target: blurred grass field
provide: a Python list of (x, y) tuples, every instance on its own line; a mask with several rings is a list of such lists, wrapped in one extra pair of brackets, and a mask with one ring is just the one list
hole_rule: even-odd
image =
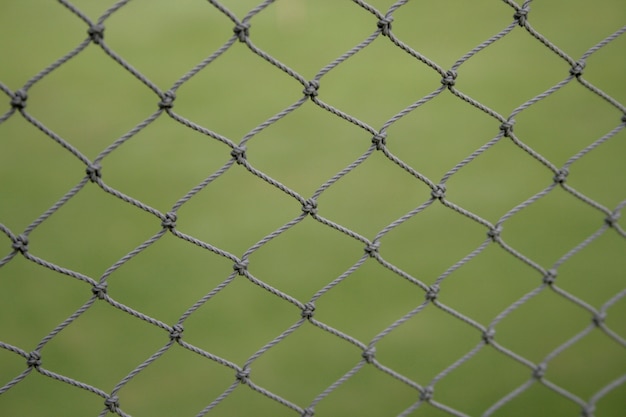
[[(29, 89), (27, 112), (91, 159), (159, 108), (156, 95), (93, 44)], [(163, 91), (231, 38), (233, 23), (206, 1), (133, 0), (105, 21), (105, 43)], [(302, 85), (238, 43), (180, 88), (172, 111), (237, 143), (251, 130), (302, 97)], [(165, 114), (101, 161), (104, 183), (164, 213), (191, 189), (230, 160), (230, 147), (177, 123)], [(89, 184), (28, 236), (30, 253), (97, 280), (110, 266), (161, 229), (159, 219)], [(252, 138), (246, 147), (249, 163), (306, 198), (371, 147), (371, 134), (309, 103)], [(109, 276), (109, 295), (117, 301), (172, 326), (188, 308), (232, 274), (232, 261), (168, 234)], [(307, 79), (376, 30), (376, 18), (352, 2), (333, 0), (280, 0), (253, 18), (249, 35), (254, 44)], [(98, 301), (89, 310), (51, 340), (42, 351), (42, 367), (109, 392), (118, 382), (168, 341), (168, 333)], [(300, 203), (236, 165), (180, 208), (176, 229), (240, 257), (251, 246), (301, 213)], [(84, 178), (86, 166), (17, 113), (0, 125), (0, 222), (17, 235)], [(320, 79), (319, 99), (378, 129), (398, 112), (439, 87), (441, 76), (382, 37)], [(184, 341), (240, 365), (300, 318), (299, 309), (239, 277), (185, 321)], [(388, 129), (388, 150), (436, 183), (455, 165), (499, 133), (499, 122), (445, 91)], [(504, 116), (568, 76), (569, 66), (520, 27), (459, 67), (456, 88)], [(319, 290), (350, 268), (363, 254), (363, 244), (308, 218), (250, 255), (249, 271), (257, 278), (305, 303)], [(29, 351), (92, 296), (90, 285), (16, 257), (0, 269), (0, 341)], [(380, 230), (430, 198), (429, 188), (377, 153), (319, 196), (319, 214), (372, 240)], [(392, 30), (398, 38), (444, 68), (513, 22), (513, 10), (502, 1), (412, 1), (395, 12)], [(87, 25), (55, 1), (0, 2), (0, 82), (14, 91), (86, 38)], [(362, 359), (358, 348), (308, 323), (252, 363), (252, 381), (303, 408)], [(132, 416), (195, 416), (234, 381), (234, 371), (175, 346), (120, 390), (120, 406)], [(515, 135), (558, 167), (620, 124), (621, 112), (574, 81), (516, 116)], [(424, 292), (369, 258), (361, 268), (317, 301), (315, 318), (366, 343), (424, 300)], [(445, 198), (493, 223), (519, 204), (550, 185), (554, 174), (505, 138), (450, 178)], [(382, 238), (380, 252), (385, 259), (428, 285), (486, 240), (485, 227), (436, 203)], [(481, 341), (480, 331), (430, 305), (377, 344), (377, 360), (424, 386)], [(604, 224), (603, 214), (558, 188), (505, 222), (502, 237), (511, 246), (547, 270)], [(439, 301), (486, 326), (515, 301), (541, 284), (541, 274), (494, 244), (443, 281)], [(497, 324), (497, 342), (536, 364), (590, 324), (591, 314), (547, 289)], [(621, 0), (532, 2), (529, 23), (574, 60), (626, 23), (626, 8)], [(489, 347), (435, 384), (435, 400), (475, 417), (529, 379), (532, 371)], [(597, 309), (626, 286), (626, 240), (610, 229), (558, 268), (557, 285)], [(549, 362), (546, 378), (585, 400), (626, 372), (625, 349), (597, 329)], [(317, 405), (315, 416), (396, 416), (420, 398), (414, 389), (368, 365)], [(102, 397), (34, 373), (0, 396), (0, 416), (96, 416), (104, 406)], [(626, 133), (625, 129), (572, 165), (567, 184), (613, 211), (626, 197)], [(626, 38), (624, 34), (589, 57), (583, 77), (622, 104), (626, 103)], [(493, 414), (497, 416), (577, 416), (581, 408), (538, 383)], [(241, 385), (208, 416), (297, 416), (296, 412)], [(626, 408), (626, 386), (620, 386), (597, 402), (596, 417), (620, 417)], [(0, 388), (25, 370), (25, 358), (0, 348)], [(626, 299), (608, 309), (607, 326), (626, 338)], [(115, 2), (75, 0), (74, 4), (94, 21)], [(248, 0), (221, 1), (240, 19), (259, 2)], [(449, 416), (426, 404), (410, 416)], [(0, 234), (0, 259), (11, 252), (11, 239)], [(367, 2), (384, 13), (393, 1), (372, 0)], [(0, 115), (10, 110), (10, 97), (0, 94)]]

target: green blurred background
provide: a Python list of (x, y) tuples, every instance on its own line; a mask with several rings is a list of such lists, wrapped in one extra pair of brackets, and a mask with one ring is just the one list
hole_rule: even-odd
[[(27, 112), (92, 159), (157, 109), (158, 97), (93, 44), (29, 89)], [(231, 38), (233, 23), (205, 0), (133, 0), (105, 21), (105, 43), (163, 91)], [(164, 114), (101, 162), (104, 183), (165, 213), (179, 198), (230, 160), (230, 147), (181, 125)], [(173, 111), (238, 143), (250, 130), (302, 97), (302, 85), (238, 43), (179, 89)], [(90, 184), (29, 235), (31, 254), (97, 280), (111, 265), (161, 229), (160, 220)], [(249, 140), (247, 158), (253, 166), (306, 198), (370, 147), (371, 134), (309, 103)], [(377, 18), (351, 1), (332, 0), (279, 0), (251, 20), (250, 38), (254, 44), (307, 79), (375, 31)], [(108, 278), (110, 297), (169, 325), (232, 273), (232, 261), (167, 234)], [(168, 333), (99, 301), (42, 349), (42, 367), (107, 391), (168, 341)], [(252, 245), (301, 213), (300, 203), (236, 165), (179, 209), (177, 229), (239, 257)], [(85, 165), (17, 113), (0, 125), (0, 222), (17, 235), (84, 178)], [(441, 76), (382, 37), (322, 78), (318, 98), (378, 129), (397, 112), (439, 87)], [(186, 321), (183, 340), (242, 366), (246, 359), (301, 318), (298, 309), (239, 276)], [(436, 183), (465, 157), (498, 134), (500, 123), (446, 91), (388, 128), (388, 150)], [(459, 67), (456, 88), (504, 116), (569, 75), (569, 65), (519, 27)], [(308, 218), (250, 255), (250, 273), (304, 303), (363, 256), (363, 244)], [(29, 351), (92, 296), (90, 285), (16, 257), (0, 269), (0, 341)], [(430, 189), (377, 152), (319, 197), (319, 214), (372, 240), (381, 229), (430, 198)], [(446, 70), (465, 53), (511, 24), (513, 10), (502, 1), (411, 1), (394, 13), (393, 34)], [(86, 24), (56, 1), (28, 0), (0, 2), (0, 81), (13, 91), (86, 38)], [(358, 348), (308, 323), (252, 363), (252, 381), (303, 408), (362, 359)], [(234, 372), (176, 345), (119, 391), (121, 409), (134, 416), (194, 416), (234, 381)], [(558, 167), (619, 124), (622, 113), (575, 81), (516, 116), (515, 135)], [(425, 299), (423, 291), (369, 258), (355, 273), (318, 300), (315, 318), (366, 343)], [(505, 138), (452, 177), (447, 184), (447, 199), (495, 224), (506, 212), (551, 184), (553, 173)], [(382, 238), (380, 253), (387, 260), (428, 285), (485, 240), (486, 228), (437, 203)], [(377, 360), (423, 386), (482, 341), (480, 331), (430, 305), (377, 344)], [(492, 243), (483, 252), (442, 281), (439, 301), (485, 326), (512, 303), (541, 284), (541, 274)], [(508, 244), (546, 269), (602, 226), (605, 215), (559, 188), (506, 221), (502, 237)], [(548, 288), (503, 319), (496, 327), (499, 344), (536, 363), (590, 324), (591, 314)], [(621, 0), (589, 1), (533, 2), (528, 22), (574, 60), (626, 23), (626, 8)], [(531, 370), (488, 346), (435, 385), (435, 400), (474, 417), (530, 378)], [(626, 285), (626, 240), (610, 229), (558, 268), (557, 286), (598, 309)], [(546, 378), (586, 401), (626, 370), (625, 348), (597, 329), (550, 361)], [(368, 365), (316, 406), (316, 416), (396, 416), (418, 399), (418, 392)], [(0, 414), (7, 416), (95, 416), (103, 407), (102, 397), (34, 373), (0, 396)], [(612, 211), (626, 196), (626, 134), (624, 130), (571, 166), (568, 184)], [(626, 104), (626, 39), (623, 35), (589, 57), (583, 78)], [(577, 416), (581, 407), (537, 383), (493, 415), (500, 416)], [(241, 385), (209, 416), (296, 416), (295, 412)], [(622, 385), (598, 401), (596, 416), (624, 416), (626, 388)], [(25, 358), (0, 348), (0, 387), (25, 370)], [(626, 299), (608, 309), (607, 326), (626, 338)], [(72, 3), (94, 21), (115, 2), (78, 0)], [(258, 3), (250, 0), (221, 1), (240, 19)], [(426, 403), (410, 416), (448, 416)], [(11, 239), (0, 235), (0, 258), (11, 252)], [(372, 0), (368, 3), (384, 13), (393, 1)], [(0, 115), (10, 110), (10, 98), (3, 94)]]

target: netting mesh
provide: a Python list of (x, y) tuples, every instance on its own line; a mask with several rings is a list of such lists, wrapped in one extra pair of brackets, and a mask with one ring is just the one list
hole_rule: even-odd
[[(476, 3), (328, 1), (194, 2), (161, 12), (148, 2), (121, 1), (107, 6), (61, 0), (30, 6), (4, 4), (1, 86), (6, 101), (0, 120), (0, 158), (2, 165), (0, 292), (2, 296), (0, 407), (4, 415), (100, 414), (135, 415), (528, 415), (619, 415), (626, 405), (625, 231), (619, 221), (625, 200), (624, 130), (626, 126), (623, 6), (619, 1), (592, 6), (600, 17), (588, 15), (583, 2), (569, 5), (570, 16), (559, 7), (509, 1)], [(21, 26), (49, 24), (56, 30), (10, 32), (9, 19)], [(577, 15), (588, 27), (554, 32)], [(453, 33), (446, 24), (462, 27), (465, 19), (473, 31)], [(575, 55), (561, 45), (571, 42), (585, 52)], [(32, 39), (30, 50), (15, 39)], [(550, 21), (550, 6), (562, 20)]]

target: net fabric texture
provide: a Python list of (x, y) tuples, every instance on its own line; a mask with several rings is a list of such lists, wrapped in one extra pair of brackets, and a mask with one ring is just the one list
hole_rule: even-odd
[[(605, 397), (624, 391), (626, 372), (597, 386), (591, 395), (581, 396), (551, 378), (550, 365), (573, 346), (585, 343), (591, 337), (600, 338), (619, 352), (624, 364), (626, 343), (622, 317), (609, 322), (614, 307), (624, 303), (626, 285), (596, 305), (559, 285), (568, 276), (567, 263), (608, 234), (616, 239), (614, 256), (624, 253), (626, 233), (619, 219), (626, 202), (624, 178), (613, 178), (614, 183), (601, 185), (611, 188), (620, 202), (611, 206), (570, 184), (569, 174), (594, 151), (624, 139), (626, 105), (584, 76), (595, 53), (624, 37), (626, 26), (610, 29), (614, 32), (589, 47), (581, 56), (570, 56), (534, 27), (532, 2), (501, 1), (497, 6), (508, 9), (509, 20), (502, 23), (502, 29), (459, 57), (449, 68), (420, 53), (420, 47), (394, 31), (396, 24), (413, 19), (411, 14), (402, 12), (411, 2), (400, 0), (384, 10), (359, 0), (350, 3), (356, 13), (367, 13), (372, 31), (359, 42), (308, 78), (255, 44), (255, 20), (275, 7), (273, 0), (262, 2), (242, 15), (232, 12), (225, 2), (207, 0), (207, 14), (218, 15), (232, 27), (226, 42), (211, 52), (171, 85), (157, 85), (107, 42), (108, 22), (131, 6), (131, 1), (118, 1), (95, 20), (69, 1), (60, 0), (58, 6), (84, 25), (85, 37), (77, 46), (30, 77), (24, 85), (10, 85), (0, 81), (0, 87), (9, 105), (0, 117), (0, 124), (22, 119), (81, 164), (81, 172), (73, 172), (78, 182), (22, 229), (8, 222), (0, 224), (3, 235), (0, 272), (20, 260), (54, 272), (60, 280), (75, 280), (82, 283), (85, 303), (40, 337), (36, 346), (20, 345), (0, 334), (0, 348), (6, 352), (3, 358), (21, 357), (22, 371), (2, 374), (0, 400), (37, 373), (52, 381), (86, 391), (101, 401), (99, 414), (136, 415), (125, 407), (125, 389), (173, 348), (218, 365), (231, 373), (231, 379), (221, 394), (208, 398), (196, 415), (219, 415), (219, 406), (238, 390), (247, 389), (270, 400), (295, 416), (325, 415), (318, 411), (328, 397), (341, 394), (341, 387), (368, 368), (383, 378), (392, 378), (413, 392), (414, 400), (398, 405), (389, 415), (409, 416), (435, 407), (445, 415), (464, 416), (475, 415), (447, 400), (454, 394), (443, 394), (437, 389), (460, 368), (488, 350), (526, 369), (527, 377), (480, 411), (483, 416), (496, 415), (510, 403), (539, 385), (577, 410), (578, 415), (591, 416)], [(152, 95), (154, 111), (91, 158), (79, 146), (28, 111), (37, 97), (35, 87), (89, 51), (105, 55)], [(107, 161), (154, 123), (168, 117), (183, 129), (191, 129), (217, 145), (222, 164), (196, 185), (182, 193), (168, 210), (161, 210), (107, 182)], [(176, 108), (186, 99), (184, 85), (209, 69), (234, 47), (264, 61), (291, 84), (295, 100), (239, 138), (220, 133), (213, 126), (195, 121)], [(40, 256), (36, 248), (37, 230), (88, 189), (112, 196), (149, 220), (155, 233), (107, 267), (100, 275), (88, 274)], [(256, 140), (274, 125), (295, 115), (299, 109), (314, 106), (324, 112), (324, 117), (356, 127), (362, 139), (350, 141), (362, 154), (306, 194), (255, 164)], [(129, 368), (126, 375), (112, 386), (97, 386), (46, 364), (46, 347), (95, 307), (116, 310), (132, 317), (135, 322), (158, 329), (163, 343), (155, 349), (146, 346), (144, 358)], [(116, 294), (116, 274), (128, 264), (141, 262), (142, 253), (163, 239), (173, 239), (230, 263), (233, 269), (208, 290), (199, 287), (196, 302), (178, 307), (185, 312), (174, 322), (163, 321), (157, 313), (143, 311)], [(325, 79), (344, 64), (368, 50), (375, 42), (397, 50), (439, 79), (428, 94), (419, 96), (379, 126), (347, 112), (325, 96)], [(184, 208), (234, 169), (247, 178), (279, 192), (291, 203), (292, 219), (263, 235), (243, 252), (234, 252), (184, 226)], [(394, 149), (394, 126), (444, 95), (487, 116), (493, 134), (439, 177), (429, 175)], [(186, 322), (225, 291), (244, 281), (271, 297), (273, 303), (291, 308), (290, 324), (256, 347), (245, 361), (234, 360), (197, 342), (185, 330)], [(463, 90), (463, 68), (513, 34), (554, 55), (563, 71), (561, 79), (539, 94), (518, 105), (511, 113), (501, 114)], [(301, 223), (342, 236), (363, 248), (361, 255), (350, 261), (352, 265), (336, 276), (324, 277), (311, 297), (304, 298), (273, 282), (268, 273), (255, 273), (255, 264), (272, 241), (297, 229)], [(281, 393), (255, 378), (255, 365), (304, 326), (312, 326), (353, 350), (352, 363), (321, 391), (307, 394), (311, 401), (304, 402)], [(373, 157), (412, 180), (419, 192), (419, 203), (372, 234), (351, 227), (325, 213), (324, 196)], [(600, 137), (593, 137), (563, 163), (557, 163), (527, 143), (529, 138), (517, 133), (526, 110), (573, 84), (585, 90), (585, 98), (603, 101), (603, 110), (614, 118), (614, 125)], [(514, 147), (516, 156), (533, 159), (546, 186), (509, 209), (495, 221), (455, 201), (453, 182), (474, 162), (505, 142)], [(406, 282), (414, 297), (414, 306), (377, 329), (374, 337), (357, 336), (324, 319), (322, 301), (369, 263), (377, 263), (392, 274), (384, 279)], [(472, 223), (481, 234), (480, 243), (434, 277), (422, 276), (410, 265), (391, 261), (385, 250), (386, 239), (412, 221), (437, 207)], [(434, 377), (424, 381), (384, 359), (385, 341), (404, 325), (436, 309), (475, 334), (474, 346), (439, 371)], [(526, 280), (534, 285), (488, 321), (479, 320), (446, 303), (447, 280), (486, 251), (495, 249), (526, 268)], [(583, 238), (562, 249), (562, 256), (550, 264), (535, 259), (507, 238), (507, 226), (520, 214), (558, 193), (572, 195), (571, 204), (586, 207), (598, 226)], [(587, 318), (579, 330), (558, 344), (539, 360), (531, 359), (499, 339), (499, 324), (548, 293)], [(414, 337), (403, 342), (419, 356)], [(3, 273), (1, 280), (20, 280), (19, 276)], [(379, 295), (383, 302), (394, 303), (383, 291)], [(18, 174), (2, 181), (19, 182)], [(601, 285), (602, 276), (595, 276), (593, 285)], [(98, 238), (89, 243), (98, 251)], [(519, 329), (533, 338), (532, 329)], [(316, 347), (303, 346), (303, 352)], [(299, 271), (291, 273), (296, 281)], [(16, 199), (14, 204), (28, 204)]]

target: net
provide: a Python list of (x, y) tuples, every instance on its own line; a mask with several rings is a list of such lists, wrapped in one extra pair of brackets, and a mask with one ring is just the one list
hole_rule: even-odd
[(0, 109), (0, 245), (0, 317), (0, 410), (10, 415), (92, 415), (373, 415), (415, 416), (616, 415), (623, 409), (626, 377), (625, 231), (619, 220), (625, 200), (624, 130), (626, 126), (624, 36), (626, 11), (619, 2), (557, 4), (501, 2), (278, 1), (101, 2), (3, 4), (0, 85), (6, 101)]

